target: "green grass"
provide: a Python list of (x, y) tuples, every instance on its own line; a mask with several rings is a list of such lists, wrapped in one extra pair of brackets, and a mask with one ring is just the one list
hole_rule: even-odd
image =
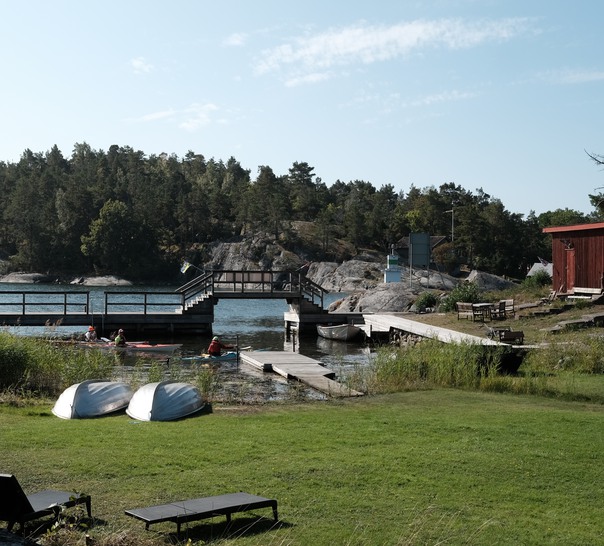
[[(98, 541), (108, 536), (152, 537), (157, 544), (172, 544), (174, 524), (162, 524), (145, 533), (143, 523), (123, 516), (124, 509), (240, 490), (278, 499), (282, 523), (273, 528), (269, 509), (234, 517), (234, 525), (227, 531), (222, 518), (187, 526), (184, 535), (197, 544), (277, 545), (510, 544), (604, 544), (604, 520), (601, 513), (604, 477), (604, 409), (602, 405), (524, 396), (441, 389), (379, 396), (337, 402), (240, 408), (216, 406), (213, 413), (171, 423), (136, 423), (124, 415), (92, 420), (63, 421), (50, 414), (50, 404), (0, 405), (0, 471), (15, 473), (28, 491), (55, 488), (90, 492), (97, 524), (88, 532)], [(267, 519), (257, 524), (253, 515), (265, 515)]]

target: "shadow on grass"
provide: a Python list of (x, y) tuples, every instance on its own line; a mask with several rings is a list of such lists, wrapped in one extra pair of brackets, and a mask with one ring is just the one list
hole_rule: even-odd
[(236, 538), (246, 536), (253, 536), (263, 534), (274, 530), (294, 527), (293, 525), (280, 520), (276, 522), (271, 518), (261, 517), (245, 516), (232, 519), (230, 523), (223, 521), (215, 523), (192, 522), (187, 526), (183, 525), (179, 537), (175, 532), (169, 533), (170, 538), (173, 543), (177, 543), (189, 539), (193, 541), (201, 541), (205, 544), (214, 541)]

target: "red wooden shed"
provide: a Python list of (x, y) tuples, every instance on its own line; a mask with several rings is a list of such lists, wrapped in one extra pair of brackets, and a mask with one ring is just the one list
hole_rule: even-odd
[(560, 293), (571, 292), (577, 287), (600, 289), (604, 288), (604, 222), (596, 223), (544, 228), (542, 232), (552, 234), (553, 289)]

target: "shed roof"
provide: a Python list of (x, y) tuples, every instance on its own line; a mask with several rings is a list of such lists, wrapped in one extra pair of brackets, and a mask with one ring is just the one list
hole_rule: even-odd
[(582, 224), (565, 226), (561, 226), (549, 227), (543, 228), (543, 233), (556, 233), (576, 231), (587, 231), (599, 229), (604, 229), (604, 222), (600, 222), (598, 223)]

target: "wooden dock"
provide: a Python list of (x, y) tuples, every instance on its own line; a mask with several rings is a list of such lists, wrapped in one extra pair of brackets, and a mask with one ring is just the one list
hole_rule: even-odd
[(364, 316), (365, 325), (362, 327), (369, 338), (373, 334), (382, 334), (389, 333), (392, 328), (426, 338), (435, 339), (442, 342), (449, 343), (463, 343), (498, 346), (501, 342), (487, 338), (464, 333), (412, 320), (393, 314), (368, 314)]
[(362, 396), (362, 393), (349, 388), (334, 380), (335, 372), (322, 365), (319, 361), (294, 352), (276, 351), (245, 351), (240, 353), (241, 362), (245, 363), (265, 372), (274, 372), (290, 380), (297, 380), (323, 393), (333, 397), (345, 397)]

